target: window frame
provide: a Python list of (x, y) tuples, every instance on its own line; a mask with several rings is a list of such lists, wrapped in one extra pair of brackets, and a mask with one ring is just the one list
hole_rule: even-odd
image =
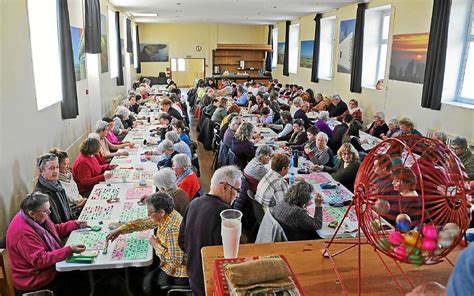
[[(376, 77), (376, 84), (379, 79), (383, 79), (385, 80), (386, 69), (386, 65), (388, 53), (388, 49), (390, 34), (390, 27), (391, 15), (390, 11), (387, 11), (382, 14), (381, 18), (380, 27), (380, 37), (378, 49), (377, 65), (375, 79)], [(379, 72), (381, 64), (382, 48), (383, 45), (386, 45), (386, 50), (385, 61), (384, 72), (382, 76), (381, 77)], [(383, 34), (384, 24), (384, 20), (387, 15), (389, 19), (388, 24), (388, 35), (386, 39), (384, 38)]]
[[(468, 16), (465, 28), (465, 38), (463, 46), (461, 62), (458, 75), (458, 79), (456, 89), (456, 94), (454, 100), (456, 102), (474, 105), (474, 98), (468, 98), (462, 96), (462, 88), (464, 83), (465, 73), (467, 62), (469, 50), (474, 50), (474, 0), (471, 0), (471, 10)], [(472, 45), (472, 48), (469, 47)]]
[[(332, 22), (331, 48), (329, 52), (329, 57), (323, 57), (322, 55), (323, 53), (320, 47), (319, 52), (318, 79), (328, 80), (332, 80), (334, 77), (334, 53), (336, 41), (336, 19), (335, 15), (330, 17), (322, 18), (321, 21), (321, 34), (323, 31), (323, 24), (327, 22)], [(329, 58), (330, 62), (329, 63), (329, 74), (326, 78), (321, 76), (322, 71), (322, 65), (321, 61), (325, 59), (323, 58)], [(320, 41), (320, 43), (323, 39), (321, 36)]]
[(274, 28), (272, 31), (272, 63), (271, 68), (273, 69), (277, 69), (278, 51), (278, 28)]
[[(298, 23), (299, 24), (294, 24), (290, 25), (289, 32), (289, 43), (288, 64), (288, 72), (291, 74), (297, 74), (299, 65), (298, 61), (299, 53), (299, 42), (300, 24)], [(296, 31), (297, 32), (296, 36), (292, 36), (292, 32)], [(297, 28), (296, 30), (291, 28)], [(294, 37), (297, 40), (293, 40)], [(296, 46), (291, 46), (294, 44)]]

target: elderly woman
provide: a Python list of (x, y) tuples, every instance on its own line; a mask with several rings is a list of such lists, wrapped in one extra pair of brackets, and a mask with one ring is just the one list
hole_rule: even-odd
[(184, 215), (185, 210), (190, 201), (190, 199), (186, 192), (184, 192), (181, 188), (177, 187), (176, 183), (177, 179), (175, 172), (172, 168), (163, 168), (154, 175), (153, 178), (154, 184), (160, 192), (168, 193), (173, 198), (174, 204), (174, 208), (182, 215)]
[(235, 134), (234, 138), (232, 142), (231, 150), (235, 155), (235, 163), (242, 171), (250, 160), (255, 157), (256, 148), (254, 144), (251, 140), (254, 132), (254, 126), (250, 123), (243, 123), (238, 129)]
[(388, 130), (386, 134), (383, 133), (379, 136), (384, 140), (391, 137), (396, 137), (400, 135), (401, 133), (398, 119), (394, 118), (392, 119), (390, 119), (388, 123)]
[(344, 143), (338, 151), (337, 153), (339, 161), (334, 168), (327, 166), (315, 166), (314, 168), (317, 170), (321, 170), (325, 172), (331, 173), (331, 175), (335, 181), (339, 182), (352, 192), (354, 189), (354, 184), (357, 173), (360, 166), (359, 155), (358, 151), (349, 143)]
[(328, 109), (332, 104), (331, 99), (327, 97), (325, 97), (320, 93), (318, 93), (315, 98), (316, 99), (316, 103), (312, 110), (317, 112), (324, 111), (328, 110)]
[(408, 118), (405, 117), (405, 118), (400, 119), (399, 123), (400, 127), (400, 130), (401, 134), (399, 135), (415, 135), (422, 136), (422, 134), (417, 130), (415, 128), (413, 121)]
[(237, 113), (233, 113), (230, 115), (235, 114), (231, 119), (227, 129), (224, 134), (222, 140), (225, 145), (230, 148), (232, 145), (232, 143), (235, 133), (239, 127), (242, 123), (242, 118), (240, 115), (239, 117)]
[(289, 140), (288, 141), (287, 146), (291, 148), (293, 147), (300, 146), (307, 142), (308, 140), (306, 132), (304, 127), (305, 123), (302, 119), (298, 118), (293, 121), (293, 132)]
[(282, 124), (277, 124), (278, 122), (274, 124), (268, 125), (267, 126), (279, 132), (276, 138), (278, 140), (288, 140), (293, 130), (293, 119), (290, 112), (288, 111), (281, 111), (280, 114), (280, 118), (279, 122)]
[(279, 203), (271, 209), (272, 216), (276, 219), (283, 229), (289, 241), (308, 240), (319, 238), (315, 231), (322, 228), (322, 198), (319, 194), (315, 199), (315, 213), (314, 217), (309, 216), (307, 211), (305, 208), (306, 206), (312, 198), (313, 186), (305, 181), (297, 183), (291, 187), (285, 195), (283, 202)]
[[(9, 225), (6, 236), (6, 244), (12, 273), (13, 285), (19, 294), (45, 289), (52, 290), (56, 295), (70, 295), (70, 283), (77, 279), (72, 278), (69, 273), (56, 273), (55, 264), (66, 259), (76, 253), (82, 253), (85, 249), (84, 245), (63, 246), (61, 241), (69, 235), (72, 231), (81, 227), (86, 227), (87, 223), (72, 220), (61, 224), (54, 224), (49, 217), (51, 210), (48, 196), (39, 192), (34, 192), (22, 200), (19, 211)], [(74, 289), (82, 287), (78, 284)]]
[(159, 192), (152, 195), (146, 199), (148, 214), (148, 218), (135, 220), (121, 226), (107, 235), (106, 240), (114, 240), (120, 235), (148, 229), (156, 229), (154, 235), (149, 237), (149, 242), (159, 260), (159, 267), (155, 270), (148, 273), (145, 277), (143, 283), (143, 293), (146, 295), (161, 295), (158, 290), (163, 286), (168, 285), (187, 285), (188, 281), (186, 269), (186, 262), (184, 253), (178, 244), (179, 230), (182, 221), (182, 217), (174, 208), (173, 200), (167, 193)]
[(59, 165), (59, 182), (65, 190), (67, 199), (70, 207), (76, 217), (78, 217), (81, 211), (87, 200), (80, 195), (77, 185), (73, 178), (69, 164), (70, 162), (67, 152), (61, 150), (57, 148), (49, 149), (49, 153), (56, 155), (58, 159)]
[(257, 148), (255, 157), (247, 164), (243, 171), (243, 174), (250, 186), (250, 189), (254, 192), (256, 192), (257, 186), (259, 182), (268, 171), (268, 168), (264, 165), (266, 165), (270, 162), (273, 152), (272, 148), (267, 145), (262, 145)]
[(308, 144), (304, 149), (306, 155), (314, 164), (332, 167), (333, 165), (333, 159), (334, 155), (330, 148), (327, 146), (328, 140), (328, 136), (322, 132), (318, 132), (315, 138), (315, 149), (311, 149), (311, 144)]
[(133, 144), (124, 143), (120, 144), (113, 144), (107, 139), (107, 135), (109, 131), (109, 124), (106, 122), (101, 120), (96, 123), (95, 132), (99, 135), (99, 139), (102, 150), (103, 156), (109, 162), (113, 157), (118, 156), (128, 156), (128, 152), (126, 151), (115, 152), (111, 152), (111, 150), (117, 150), (121, 149), (125, 147), (133, 147)]
[(95, 154), (99, 152), (101, 148), (100, 143), (97, 139), (92, 138), (88, 138), (81, 143), (79, 156), (75, 160), (72, 170), (74, 180), (77, 184), (79, 192), (83, 197), (88, 197), (94, 186), (99, 183), (104, 181), (110, 177), (110, 173), (105, 171), (114, 168), (117, 166), (105, 164), (100, 165), (95, 155)]
[(332, 130), (327, 123), (329, 119), (329, 112), (327, 111), (321, 111), (319, 114), (318, 119), (315, 124), (316, 127), (322, 132), (323, 132), (328, 135), (329, 138), (333, 137), (332, 136)]
[(196, 174), (192, 169), (191, 160), (187, 155), (183, 154), (177, 154), (172, 161), (172, 168), (175, 172), (177, 177), (176, 183), (178, 187), (182, 189), (188, 196), (190, 200), (191, 200), (198, 196), (200, 192), (201, 186), (198, 178)]
[(162, 159), (157, 162), (157, 164), (158, 168), (167, 167), (171, 167), (172, 165), (172, 160), (175, 156), (179, 154), (174, 148), (174, 143), (169, 140), (165, 140), (158, 145), (158, 150), (157, 152), (162, 155)]
[(123, 140), (123, 139), (126, 135), (130, 129), (128, 126), (128, 120), (130, 112), (126, 107), (122, 106), (118, 106), (117, 108), (113, 119), (114, 123), (112, 130), (119, 140)]
[(182, 141), (177, 133), (173, 131), (168, 131), (165, 136), (165, 140), (169, 140), (174, 143), (173, 144), (174, 150), (179, 153), (183, 153), (187, 155), (190, 158), (192, 158), (192, 153), (190, 147), (183, 141)]
[(376, 137), (381, 138), (381, 134), (386, 134), (389, 130), (389, 128), (385, 122), (385, 116), (383, 112), (375, 112), (374, 117), (373, 115), (374, 120), (369, 126), (367, 132), (367, 133)]
[(433, 138), (438, 140), (445, 144), (446, 144), (448, 136), (446, 132), (440, 130), (433, 132)]

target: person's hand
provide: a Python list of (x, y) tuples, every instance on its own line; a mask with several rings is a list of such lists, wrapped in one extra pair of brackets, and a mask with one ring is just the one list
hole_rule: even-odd
[(273, 124), (266, 124), (266, 127), (271, 128), (273, 127)]
[(84, 252), (86, 250), (86, 246), (82, 244), (78, 244), (80, 245), (73, 245), (71, 246), (72, 252), (78, 254)]
[(311, 170), (314, 171), (321, 171), (323, 167), (319, 165), (315, 165), (311, 167)]
[(127, 132), (128, 134), (128, 129), (122, 129), (121, 132), (126, 134)]
[(149, 196), (147, 195), (143, 195), (140, 199), (140, 203), (145, 203), (147, 199)]
[(128, 151), (122, 151), (117, 153), (121, 156), (128, 156), (129, 155)]
[(361, 144), (367, 144), (368, 143), (368, 139), (365, 139), (361, 141)]
[(128, 143), (127, 143), (129, 148), (134, 148), (135, 146), (135, 144), (131, 142), (130, 142)]
[(159, 239), (156, 236), (152, 235), (154, 236), (150, 236), (148, 240), (151, 246), (154, 248), (158, 245), (160, 244), (160, 243)]
[(77, 202), (76, 205), (77, 208), (82, 208), (85, 204), (87, 201), (87, 199), (85, 198), (83, 198)]
[(115, 164), (110, 164), (109, 167), (110, 170), (113, 170), (117, 168), (119, 166)]
[(314, 201), (315, 202), (315, 206), (317, 207), (321, 207), (323, 200), (322, 195), (319, 193), (317, 193)]
[(106, 171), (105, 173), (104, 171), (104, 176), (105, 180), (107, 180), (111, 178), (112, 177), (112, 173), (110, 171)]
[(116, 229), (112, 231), (107, 234), (106, 239), (106, 241), (111, 241), (113, 242), (117, 237), (121, 235), (121, 230), (117, 229)]
[(76, 220), (76, 225), (77, 223), (78, 228), (87, 228), (88, 226), (87, 221), (82, 221)]
[(297, 175), (299, 176), (295, 176), (295, 180), (296, 182), (305, 181), (304, 177)]

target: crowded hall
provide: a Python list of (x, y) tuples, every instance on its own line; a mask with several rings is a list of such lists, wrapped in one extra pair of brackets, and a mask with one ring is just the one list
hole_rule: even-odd
[(142, 0), (0, 0), (1, 159), (0, 228), (0, 296), (87, 295), (246, 295), (474, 295), (474, 226), (472, 200), (474, 181), (474, 0), (336, 0), (330, 1), (282, 0), (164, 1)]

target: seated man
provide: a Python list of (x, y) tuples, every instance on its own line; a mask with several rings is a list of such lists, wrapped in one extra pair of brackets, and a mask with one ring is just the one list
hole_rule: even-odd
[(166, 285), (188, 285), (184, 253), (178, 244), (179, 229), (182, 219), (181, 215), (175, 210), (173, 200), (169, 194), (163, 192), (159, 192), (149, 196), (146, 200), (148, 214), (148, 218), (135, 220), (121, 226), (107, 235), (106, 239), (113, 241), (120, 235), (148, 229), (156, 229), (155, 234), (148, 239), (152, 246), (159, 261), (159, 267), (146, 275), (143, 284), (144, 295), (155, 295), (156, 283), (160, 287)]
[(348, 110), (347, 104), (343, 101), (339, 95), (334, 95), (331, 99), (332, 104), (328, 109), (329, 115), (331, 118), (340, 116), (347, 110)]
[[(305, 122), (304, 123), (305, 128), (309, 128), (308, 127), (313, 125), (312, 121), (310, 120), (306, 114), (308, 111), (310, 107), (309, 103), (307, 102), (303, 102), (305, 103), (302, 103), (300, 108), (295, 111), (293, 118), (296, 119), (301, 119)], [(296, 102), (296, 98), (294, 102), (295, 104)]]
[(474, 156), (470, 150), (467, 144), (467, 140), (463, 137), (457, 137), (452, 141), (451, 145), (451, 149), (456, 155), (458, 157), (465, 168), (468, 175), (470, 181), (474, 180)]
[(181, 248), (187, 256), (187, 268), (193, 295), (201, 296), (205, 295), (205, 291), (202, 266), (201, 248), (205, 246), (222, 245), (221, 228), (221, 220), (220, 213), (224, 210), (231, 209), (231, 205), (237, 196), (241, 183), (242, 174), (238, 168), (234, 166), (224, 166), (215, 171), (211, 179), (210, 189), (209, 193), (199, 198), (195, 199), (189, 204), (181, 224), (179, 235), (179, 244)]
[(75, 218), (68, 202), (66, 193), (59, 180), (59, 166), (58, 157), (53, 154), (49, 153), (41, 156), (37, 159), (37, 166), (40, 174), (34, 190), (46, 194), (49, 198), (49, 202), (51, 207), (49, 215), (53, 223), (63, 223)]
[(282, 154), (277, 154), (272, 157), (271, 163), (271, 170), (267, 173), (265, 175), (258, 184), (256, 193), (255, 200), (262, 204), (263, 207), (266, 208), (272, 207), (284, 200), (284, 196), (288, 188), (288, 184), (284, 178), (287, 174), (289, 170), (290, 160), (286, 155)]
[(163, 112), (167, 113), (172, 117), (177, 119), (178, 120), (183, 120), (183, 118), (178, 110), (174, 109), (171, 105), (172, 105), (172, 101), (170, 99), (166, 98), (163, 98), (160, 103), (160, 107)]

